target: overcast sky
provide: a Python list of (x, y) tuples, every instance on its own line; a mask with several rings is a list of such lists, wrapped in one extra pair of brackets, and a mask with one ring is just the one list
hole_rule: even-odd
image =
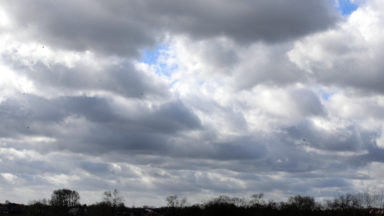
[(79, 191), (83, 204), (101, 201), (103, 191), (117, 188), (124, 196), (126, 205), (164, 205), (166, 196), (175, 194), (188, 198), (189, 203), (200, 202), (219, 195), (247, 197), (254, 193), (264, 193), (268, 199), (283, 200), (290, 196), (298, 194), (324, 199), (347, 193), (379, 191), (384, 190), (384, 95), (384, 0), (123, 0), (72, 0), (60, 1), (38, 0), (0, 1), (0, 202), (7, 200), (23, 203), (49, 197), (54, 189), (69, 188)]

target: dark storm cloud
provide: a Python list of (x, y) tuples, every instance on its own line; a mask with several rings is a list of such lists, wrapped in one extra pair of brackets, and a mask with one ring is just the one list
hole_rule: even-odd
[(78, 50), (86, 50), (123, 55), (137, 55), (142, 48), (152, 46), (160, 39), (165, 32), (188, 35), (197, 38), (224, 36), (241, 43), (247, 43), (257, 41), (277, 42), (291, 39), (329, 28), (337, 21), (336, 13), (328, 1), (309, 0), (277, 1), (260, 0), (254, 1), (201, 1), (172, 0), (154, 1), (147, 0), (113, 1), (76, 1), (54, 2), (40, 0), (32, 2), (27, 1), (19, 2), (3, 2), (12, 20), (17, 23), (17, 28), (25, 29), (41, 40), (55, 46)]

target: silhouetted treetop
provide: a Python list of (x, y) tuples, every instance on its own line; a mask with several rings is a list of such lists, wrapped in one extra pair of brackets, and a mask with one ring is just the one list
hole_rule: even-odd
[(50, 203), (52, 206), (61, 207), (73, 207), (79, 205), (80, 196), (78, 192), (73, 190), (67, 189), (59, 189), (52, 192)]

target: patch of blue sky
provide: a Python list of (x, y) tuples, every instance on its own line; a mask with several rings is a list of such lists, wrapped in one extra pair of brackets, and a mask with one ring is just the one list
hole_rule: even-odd
[(319, 87), (317, 87), (317, 89), (321, 96), (323, 100), (327, 101), (332, 97), (333, 93), (329, 91), (324, 89), (325, 88)]
[(178, 69), (178, 65), (168, 65), (163, 59), (168, 57), (167, 51), (169, 50), (169, 46), (165, 45), (159, 45), (157, 46), (151, 50), (145, 50), (140, 60), (140, 61), (153, 67), (155, 71), (155, 73), (159, 75), (163, 75), (169, 77), (171, 76), (172, 72)]
[(326, 101), (328, 101), (332, 95), (333, 94), (323, 91), (321, 92), (322, 98)]
[(337, 9), (341, 12), (343, 16), (347, 16), (354, 12), (354, 11), (358, 9), (359, 5), (351, 0), (338, 0)]
[(166, 45), (159, 45), (150, 50), (144, 50), (143, 54), (140, 60), (140, 62), (142, 62), (146, 64), (153, 65), (153, 64), (157, 64), (159, 58), (162, 54), (163, 52), (168, 50), (170, 48)]

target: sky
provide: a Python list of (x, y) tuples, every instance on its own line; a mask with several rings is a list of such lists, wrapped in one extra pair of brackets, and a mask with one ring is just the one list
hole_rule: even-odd
[(384, 0), (353, 1), (343, 0), (194, 0), (122, 0), (14, 1), (0, 0), (0, 202), (7, 200), (24, 203), (49, 197), (54, 189), (69, 188), (80, 192), (82, 203), (101, 202), (103, 191), (117, 189), (123, 195), (127, 206), (164, 205), (166, 196), (175, 195), (188, 198), (188, 204), (199, 203), (220, 195), (248, 197), (255, 193), (264, 193), (266, 198), (278, 201), (297, 194), (312, 196), (321, 201), (347, 193), (383, 191), (384, 151), (384, 62)]

